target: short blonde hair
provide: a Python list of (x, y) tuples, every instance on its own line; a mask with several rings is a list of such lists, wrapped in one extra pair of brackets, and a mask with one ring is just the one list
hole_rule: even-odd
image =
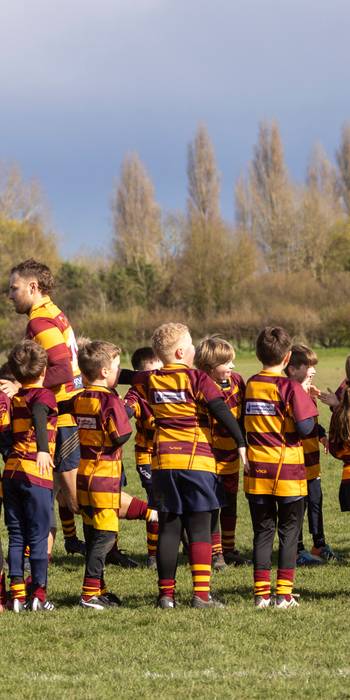
[(164, 361), (168, 360), (175, 351), (179, 341), (185, 334), (190, 332), (188, 327), (184, 324), (171, 322), (169, 323), (163, 324), (155, 330), (152, 336), (152, 346), (155, 353), (160, 360)]
[(212, 335), (202, 340), (197, 347), (195, 353), (194, 363), (196, 367), (208, 373), (216, 367), (222, 364), (225, 364), (232, 361), (236, 355), (233, 347), (229, 342), (217, 335)]

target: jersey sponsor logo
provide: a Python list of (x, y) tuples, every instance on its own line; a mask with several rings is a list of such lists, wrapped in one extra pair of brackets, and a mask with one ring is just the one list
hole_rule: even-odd
[(154, 401), (156, 404), (167, 403), (186, 403), (186, 398), (185, 391), (154, 391)]
[(245, 408), (245, 415), (267, 415), (272, 416), (276, 415), (276, 408), (274, 404), (269, 402), (261, 401), (247, 401)]
[(74, 377), (73, 381), (75, 389), (81, 389), (83, 388), (83, 384), (82, 377), (81, 375)]
[(76, 419), (78, 427), (78, 428), (83, 429), (94, 429), (96, 430), (97, 425), (95, 417), (82, 416), (78, 416)]

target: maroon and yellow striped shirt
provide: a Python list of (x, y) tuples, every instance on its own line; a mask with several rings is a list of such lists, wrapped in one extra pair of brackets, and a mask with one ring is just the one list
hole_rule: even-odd
[(166, 365), (160, 369), (150, 372), (138, 372), (133, 384), (148, 403), (155, 418), (155, 431), (152, 464), (152, 469), (190, 469), (216, 473), (216, 463), (212, 445), (211, 431), (208, 418), (207, 403), (218, 398), (222, 399), (222, 393), (206, 373), (200, 370), (190, 368), (186, 365), (174, 363)]
[(246, 438), (248, 446), (249, 475), (244, 476), (244, 488), (248, 494), (281, 496), (286, 497), (307, 495), (306, 475), (302, 442), (297, 432), (295, 423), (317, 415), (317, 408), (312, 400), (299, 383), (281, 375), (277, 375), (267, 370), (263, 370), (251, 378), (247, 382), (244, 407)]
[(125, 396), (125, 403), (133, 410), (136, 423), (135, 448), (135, 457), (137, 465), (141, 465), (150, 464), (152, 460), (154, 432), (155, 430), (155, 423), (153, 414), (148, 403), (142, 396), (140, 390), (135, 386), (130, 388)]
[(81, 455), (77, 479), (77, 492), (79, 505), (83, 508), (87, 506), (100, 509), (110, 508), (115, 510), (120, 507), (120, 485), (122, 466), (121, 458), (122, 454), (121, 449), (117, 445), (117, 440), (121, 437), (131, 433), (132, 429), (129, 422), (124, 404), (116, 392), (101, 386), (89, 385), (73, 400), (73, 412), (75, 416), (79, 431)]
[[(4, 392), (0, 391), (0, 439), (2, 447), (7, 446), (7, 444), (11, 435), (11, 402), (8, 396)], [(3, 496), (2, 487), (2, 481), (0, 476), (0, 498), (4, 497)]]
[[(52, 301), (49, 296), (43, 296), (39, 304), (33, 306), (29, 315), (29, 320), (26, 331), (26, 337), (35, 341), (47, 351), (48, 357), (48, 365), (44, 382), (44, 386), (51, 389), (55, 394), (57, 402), (64, 401), (70, 398), (83, 388), (81, 375), (77, 359), (77, 346), (73, 330), (66, 316)], [(73, 417), (68, 414), (61, 414), (58, 419), (58, 427), (76, 425)]]
[(52, 390), (28, 383), (22, 386), (12, 400), (12, 427), (13, 441), (11, 451), (6, 463), (3, 478), (18, 479), (49, 489), (53, 488), (53, 476), (51, 467), (49, 475), (40, 476), (36, 463), (37, 455), (37, 445), (32, 413), (34, 404), (39, 403), (48, 406), (49, 410), (47, 424), (49, 451), (52, 459), (54, 455), (57, 420), (57, 406), (55, 397)]
[[(337, 419), (337, 409), (335, 408), (332, 414), (329, 431), (329, 451), (332, 456), (337, 459), (342, 460), (343, 464), (342, 481), (348, 481), (350, 478), (350, 442), (343, 442), (335, 441), (334, 436), (334, 424)], [(344, 381), (337, 391), (339, 400), (346, 385)]]
[[(217, 474), (231, 474), (239, 472), (240, 463), (237, 444), (229, 435), (227, 429), (214, 418), (212, 420), (212, 437), (214, 454), (216, 459)], [(245, 385), (243, 378), (237, 373), (232, 372), (227, 386), (218, 384), (216, 385), (221, 389), (226, 404), (234, 417), (238, 420), (241, 418), (242, 404), (244, 399)]]
[(319, 427), (317, 419), (315, 419), (315, 424), (313, 430), (307, 437), (302, 439), (302, 442), (304, 454), (304, 460), (306, 471), (306, 477), (307, 481), (320, 477), (320, 458), (319, 435)]

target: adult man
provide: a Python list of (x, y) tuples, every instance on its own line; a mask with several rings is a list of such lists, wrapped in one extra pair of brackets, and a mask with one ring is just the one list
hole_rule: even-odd
[[(53, 288), (54, 279), (49, 267), (31, 258), (12, 268), (10, 276), (9, 296), (18, 314), (27, 314), (28, 318), (26, 337), (35, 341), (48, 352), (48, 365), (44, 382), (44, 386), (53, 390), (60, 412), (60, 404), (75, 395), (82, 387), (82, 380), (77, 360), (77, 347), (74, 333), (66, 316), (52, 301), (49, 295)], [(80, 456), (78, 429), (73, 416), (66, 413), (59, 414), (56, 447), (54, 461), (57, 478), (65, 503), (60, 499), (61, 510), (65, 511), (65, 517), (69, 519), (69, 509), (72, 523), (69, 536), (64, 532), (66, 549), (70, 552), (81, 552), (83, 544), (77, 540), (72, 512), (78, 512), (76, 493), (76, 479)], [(17, 390), (11, 382), (3, 381), (0, 386), (9, 395)]]

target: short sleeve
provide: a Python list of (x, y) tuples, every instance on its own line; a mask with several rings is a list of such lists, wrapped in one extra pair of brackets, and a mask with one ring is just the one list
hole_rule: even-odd
[(30, 409), (34, 404), (39, 403), (46, 405), (50, 409), (50, 413), (57, 413), (57, 404), (55, 396), (51, 390), (44, 388), (39, 388), (33, 391), (29, 397), (27, 403)]
[(108, 433), (113, 443), (121, 437), (130, 434), (132, 430), (123, 401), (116, 395), (111, 398), (106, 407), (106, 412), (105, 417)]
[(300, 383), (293, 381), (290, 384), (287, 400), (291, 410), (294, 419), (298, 422), (318, 415), (317, 407), (310, 395), (304, 390)]
[(196, 377), (197, 380), (196, 385), (196, 396), (197, 400), (203, 401), (204, 403), (208, 403), (216, 399), (223, 399), (223, 395), (221, 390), (217, 386), (211, 378), (204, 372), (200, 370), (196, 370)]

